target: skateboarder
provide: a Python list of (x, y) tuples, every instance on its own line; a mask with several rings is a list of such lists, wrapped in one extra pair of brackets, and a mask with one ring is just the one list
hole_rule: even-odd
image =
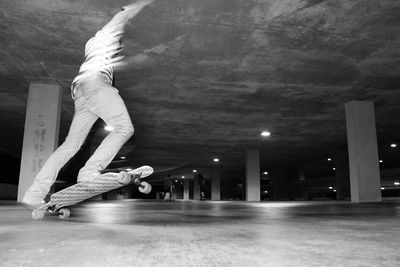
[(25, 193), (22, 203), (29, 208), (37, 208), (43, 205), (44, 200), (56, 178), (59, 171), (71, 157), (73, 157), (80, 148), (87, 136), (91, 128), (99, 117), (109, 125), (113, 127), (113, 131), (106, 137), (78, 174), (78, 182), (94, 179), (108, 166), (125, 142), (133, 135), (134, 129), (126, 107), (116, 88), (112, 86), (113, 80), (113, 70), (123, 66), (122, 57), (118, 55), (122, 48), (120, 40), (123, 33), (125, 24), (145, 7), (150, 4), (153, 0), (145, 0), (126, 6), (119, 12), (99, 31), (85, 45), (85, 62), (81, 65), (78, 76), (72, 81), (71, 92), (75, 107), (75, 112), (68, 135), (63, 143), (49, 158), (35, 178), (34, 182)]

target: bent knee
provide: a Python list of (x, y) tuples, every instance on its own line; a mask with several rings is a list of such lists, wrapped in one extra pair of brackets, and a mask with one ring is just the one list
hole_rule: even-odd
[(120, 133), (127, 138), (129, 138), (133, 136), (134, 132), (134, 128), (132, 124), (127, 124), (125, 125), (119, 125), (114, 128), (114, 131)]
[(132, 124), (130, 124), (128, 128), (127, 126), (126, 133), (126, 135), (130, 137), (129, 138), (133, 136), (134, 134), (134, 128)]

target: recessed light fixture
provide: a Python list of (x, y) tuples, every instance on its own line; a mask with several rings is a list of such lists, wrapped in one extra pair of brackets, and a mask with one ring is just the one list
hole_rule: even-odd
[(219, 159), (218, 158), (214, 158), (213, 161), (215, 162), (219, 162)]
[(327, 158), (328, 162), (329, 161), (333, 160), (331, 158)]
[(197, 170), (193, 170), (193, 173), (197, 173)]
[(115, 129), (111, 126), (108, 125), (103, 128), (108, 131), (112, 131)]
[(262, 131), (260, 135), (264, 137), (267, 137), (271, 135), (271, 133), (267, 131), (263, 131), (263, 133)]
[(389, 146), (391, 146), (393, 148), (397, 147), (397, 145), (393, 143)]
[(119, 158), (123, 160), (127, 158), (125, 156), (121, 156), (121, 157)]

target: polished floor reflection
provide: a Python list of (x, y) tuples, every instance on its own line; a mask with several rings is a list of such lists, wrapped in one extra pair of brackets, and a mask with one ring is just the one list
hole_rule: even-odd
[(10, 202), (0, 202), (0, 257), (2, 266), (396, 266), (400, 261), (398, 250), (400, 246), (400, 202), (392, 202), (353, 204), (346, 202), (261, 202), (257, 203), (237, 202), (178, 201), (172, 202), (129, 200), (114, 201), (88, 202), (71, 208), (71, 217), (67, 220), (62, 220), (55, 216), (48, 216), (40, 221), (32, 221), (30, 212), (18, 204)]

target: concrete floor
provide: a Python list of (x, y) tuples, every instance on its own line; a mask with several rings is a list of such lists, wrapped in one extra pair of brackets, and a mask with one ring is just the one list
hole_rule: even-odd
[(235, 202), (204, 202), (186, 201), (166, 202), (127, 200), (86, 202), (71, 209), (72, 217), (65, 221), (53, 216), (37, 221), (31, 220), (31, 213), (18, 204), (10, 202), (0, 202), (0, 266), (204, 266), (392, 266), (400, 266), (400, 202), (391, 202), (356, 204), (345, 202), (265, 202), (257, 203)]

